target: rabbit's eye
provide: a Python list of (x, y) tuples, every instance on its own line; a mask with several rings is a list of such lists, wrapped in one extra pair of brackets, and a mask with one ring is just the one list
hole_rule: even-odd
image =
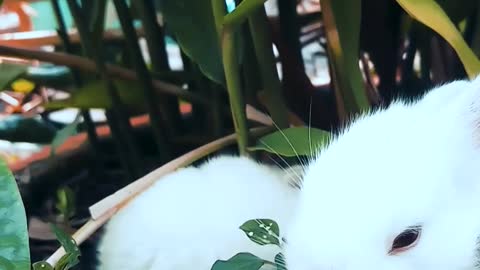
[(389, 254), (393, 255), (403, 251), (407, 250), (412, 247), (417, 243), (421, 230), (421, 226), (413, 226), (415, 227), (411, 227), (404, 231), (395, 238), (392, 244), (391, 251), (390, 249)]

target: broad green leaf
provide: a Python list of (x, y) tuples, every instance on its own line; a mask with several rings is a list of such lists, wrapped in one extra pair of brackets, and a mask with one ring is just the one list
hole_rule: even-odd
[(69, 235), (57, 227), (53, 224), (51, 224), (52, 230), (56, 236), (58, 241), (59, 241), (64, 249), (65, 249), (66, 253), (59, 261), (55, 267), (55, 270), (67, 270), (78, 264), (79, 260), (78, 257), (81, 255), (80, 250), (77, 245), (75, 240)]
[(37, 262), (32, 265), (33, 266), (33, 270), (54, 270), (54, 269), (49, 263), (44, 261), (39, 261), (41, 262)]
[(261, 268), (265, 264), (265, 260), (262, 259), (252, 254), (248, 253), (239, 253), (226, 261), (220, 260), (216, 261), (210, 270), (257, 270)]
[[(57, 100), (46, 103), (44, 108), (51, 109), (74, 108), (86, 109), (97, 108), (111, 108), (112, 104), (105, 85), (104, 81), (99, 80), (91, 82), (76, 90), (72, 95), (72, 96), (64, 100)], [(120, 96), (120, 97), (125, 104), (138, 107), (143, 107), (144, 103), (144, 97), (138, 82), (118, 80), (114, 82)]]
[(211, 0), (165, 0), (161, 2), (162, 12), (168, 29), (174, 33), (178, 44), (184, 53), (198, 65), (202, 72), (210, 79), (220, 84), (224, 84), (225, 80), (220, 47), (211, 2)]
[(284, 256), (282, 253), (280, 253), (275, 256), (275, 263), (277, 266), (277, 270), (287, 270), (286, 263)]
[(480, 73), (480, 61), (469, 47), (456, 27), (439, 4), (433, 0), (397, 0), (401, 7), (415, 19), (424, 24), (436, 32), (446, 40), (454, 49), (462, 62), (469, 77), (473, 78)]
[(258, 139), (257, 144), (249, 150), (261, 150), (289, 157), (302, 156), (310, 156), (315, 154), (320, 149), (327, 145), (330, 139), (330, 133), (319, 129), (304, 127), (294, 127), (275, 132)]
[(23, 65), (12, 64), (6, 63), (0, 63), (0, 91), (3, 91), (9, 83), (16, 79), (21, 75), (25, 73), (27, 69), (27, 66)]
[(19, 193), (15, 179), (2, 159), (0, 162), (0, 246), (0, 269), (26, 270), (30, 268), (29, 241), (28, 236), (26, 215), (22, 200)]
[(250, 220), (241, 225), (240, 229), (245, 232), (249, 239), (256, 243), (260, 245), (270, 245), (268, 244), (280, 245), (279, 236), (279, 227), (277, 223), (273, 220), (269, 219), (253, 219), (255, 220)]
[(62, 145), (69, 137), (75, 134), (76, 134), (78, 124), (80, 123), (81, 117), (81, 113), (78, 113), (74, 121), (61, 129), (56, 134), (51, 144), (51, 151), (50, 155), (52, 156), (56, 154), (55, 153), (58, 147)]
[(330, 56), (332, 62), (331, 67), (333, 68), (335, 85), (337, 93), (343, 101), (343, 105), (347, 113), (357, 113), (366, 110), (369, 106), (362, 75), (359, 66), (359, 47), (360, 33), (361, 11), (361, 1), (339, 0), (321, 0), (323, 18)]

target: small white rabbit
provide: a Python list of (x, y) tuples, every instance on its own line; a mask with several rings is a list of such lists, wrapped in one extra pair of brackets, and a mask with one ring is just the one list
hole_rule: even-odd
[(225, 260), (240, 252), (249, 252), (272, 262), (279, 249), (274, 246), (259, 246), (249, 240), (238, 227), (249, 219), (270, 218), (276, 220), (286, 241), (284, 252), (288, 270), (342, 269), (348, 270), (471, 270), (480, 268), (479, 242), (480, 228), (480, 78), (473, 81), (458, 81), (435, 88), (418, 101), (408, 103), (397, 101), (386, 109), (363, 115), (354, 121), (307, 165), (300, 191), (290, 186), (297, 173), (286, 174), (282, 170), (261, 165), (245, 158), (227, 157), (216, 158), (197, 168), (187, 168), (167, 176), (138, 197), (111, 220), (99, 248), (100, 270), (209, 270), (217, 259)]
[(480, 233), (480, 77), (471, 81), (457, 81), (435, 88), (418, 101), (409, 103), (397, 102), (388, 108), (362, 116), (351, 124), (311, 161), (305, 172), (297, 206), (292, 223), (286, 233), (285, 257), (288, 270), (467, 270), (480, 269), (479, 237)]
[(286, 225), (291, 215), (291, 210), (296, 201), (298, 190), (290, 184), (297, 182), (301, 168), (293, 167), (296, 171), (286, 172), (278, 168), (262, 165), (247, 158), (223, 156), (208, 161), (197, 168), (193, 167), (182, 169), (166, 176), (136, 198), (112, 218), (106, 227), (98, 248), (98, 270), (209, 270), (218, 259), (227, 260), (240, 252), (249, 252), (265, 259), (274, 260), (274, 256), (281, 250), (275, 246), (260, 246), (251, 241), (238, 227), (248, 220), (262, 218), (269, 218)]

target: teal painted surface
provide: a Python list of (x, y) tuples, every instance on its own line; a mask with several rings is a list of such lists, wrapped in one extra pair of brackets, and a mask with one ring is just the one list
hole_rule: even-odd
[[(41, 1), (35, 2), (30, 4), (37, 14), (37, 16), (33, 17), (32, 16), (33, 30), (51, 30), (56, 29), (57, 26), (56, 23), (52, 7), (51, 6), (50, 1)], [(67, 5), (66, 1), (60, 1), (60, 6), (66, 22), (67, 27), (72, 27), (73, 21)]]

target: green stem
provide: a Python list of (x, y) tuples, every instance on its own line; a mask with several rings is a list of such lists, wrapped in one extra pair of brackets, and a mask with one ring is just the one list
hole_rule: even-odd
[[(247, 20), (250, 15), (251, 14), (257, 9), (262, 8), (264, 3), (267, 1), (265, 0), (243, 0), (235, 9), (234, 11), (229, 14), (226, 15), (223, 21), (223, 25), (228, 26), (235, 27), (240, 25)], [(285, 0), (279, 0), (282, 1), (287, 1)]]
[[(171, 152), (167, 142), (167, 134), (164, 130), (171, 131), (169, 120), (165, 111), (165, 107), (156, 105), (158, 98), (155, 94), (151, 76), (144, 61), (138, 42), (138, 37), (135, 31), (129, 11), (128, 7), (124, 0), (113, 0), (120, 22), (125, 37), (126, 43), (131, 60), (140, 80), (139, 80), (144, 91), (145, 101), (150, 118), (150, 124), (153, 130), (155, 142), (156, 142), (161, 161), (164, 162), (168, 161)], [(162, 122), (167, 127), (162, 130)]]
[[(171, 71), (168, 60), (168, 56), (166, 50), (166, 45), (163, 26), (162, 28), (158, 22), (154, 2), (150, 0), (136, 0), (131, 2), (135, 7), (141, 20), (144, 31), (152, 66), (152, 72), (162, 72)], [(181, 115), (178, 104), (178, 98), (166, 95), (160, 95), (161, 102), (161, 106), (165, 108), (165, 112), (166, 118), (170, 120), (170, 124), (166, 130), (171, 134), (176, 134), (178, 128), (174, 125), (182, 125)]]
[(68, 5), (76, 24), (84, 50), (88, 56), (93, 58), (96, 64), (96, 66), (102, 78), (105, 82), (107, 91), (112, 101), (112, 113), (108, 119), (112, 129), (112, 135), (118, 142), (119, 148), (119, 152), (122, 156), (121, 159), (128, 160), (127, 164), (129, 165), (127, 169), (129, 174), (135, 178), (140, 177), (143, 173), (143, 171), (140, 160), (140, 154), (134, 139), (128, 116), (124, 113), (124, 109), (123, 103), (113, 82), (109, 77), (107, 71), (101, 52), (102, 50), (93, 46), (94, 42), (88, 38), (90, 34), (87, 23), (81, 9), (76, 0), (67, 0)]
[(259, 68), (263, 83), (263, 87), (266, 97), (266, 105), (270, 113), (273, 120), (279, 128), (288, 128), (287, 108), (282, 93), (282, 86), (277, 71), (275, 57), (272, 48), (272, 40), (271, 33), (269, 30), (269, 24), (265, 9), (261, 8), (253, 12), (250, 17), (249, 22), (250, 29), (259, 66)]
[(229, 94), (231, 110), (238, 142), (239, 150), (241, 155), (247, 155), (248, 137), (247, 121), (246, 117), (245, 106), (242, 91), (241, 92), (240, 72), (237, 55), (235, 53), (235, 35), (233, 29), (225, 27), (222, 38), (222, 54), (223, 62), (227, 85), (228, 94)]
[(222, 56), (225, 75), (229, 97), (232, 116), (238, 143), (239, 151), (241, 155), (248, 155), (247, 148), (249, 139), (248, 134), (247, 121), (243, 96), (240, 78), (240, 70), (237, 56), (235, 52), (235, 33), (233, 28), (227, 27), (222, 27), (222, 23), (226, 12), (225, 4), (225, 0), (212, 0), (212, 6), (217, 28), (217, 32), (219, 35), (222, 51)]

